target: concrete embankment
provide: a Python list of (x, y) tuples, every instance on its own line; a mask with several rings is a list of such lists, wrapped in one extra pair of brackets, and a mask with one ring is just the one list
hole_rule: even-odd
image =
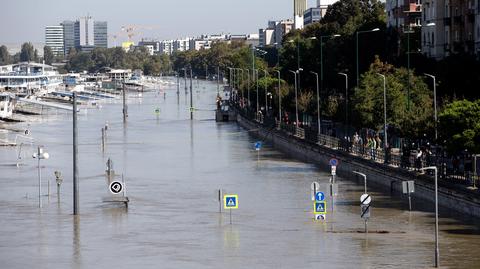
[[(252, 130), (251, 133), (261, 139), (270, 143), (277, 149), (295, 158), (318, 165), (323, 169), (329, 170), (329, 160), (334, 157), (340, 161), (337, 171), (338, 175), (347, 178), (355, 177), (353, 171), (361, 172), (366, 174), (368, 179), (368, 185), (373, 185), (396, 194), (402, 194), (402, 181), (415, 180), (415, 192), (411, 197), (429, 204), (433, 204), (435, 200), (434, 190), (435, 190), (433, 177), (419, 174), (413, 171), (409, 171), (396, 167), (388, 166), (368, 160), (340, 151), (306, 142), (292, 135), (277, 131), (272, 128), (268, 129), (237, 114), (237, 123), (242, 127), (248, 130)], [(469, 215), (475, 217), (480, 217), (480, 201), (478, 192), (468, 190), (463, 186), (457, 186), (453, 184), (439, 180), (439, 207), (442, 209), (452, 210), (464, 215)]]

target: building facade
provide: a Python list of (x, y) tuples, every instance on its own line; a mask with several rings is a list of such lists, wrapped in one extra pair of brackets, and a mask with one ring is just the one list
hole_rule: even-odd
[(479, 25), (477, 20), (479, 11), (474, 5), (478, 5), (478, 0), (424, 0), (422, 18), (422, 52), (428, 56), (437, 59), (442, 59), (453, 54), (458, 54), (477, 55), (478, 43), (476, 43), (476, 33)]
[(80, 30), (79, 21), (64, 21), (60, 24), (63, 26), (64, 42), (64, 55), (68, 55), (68, 54), (72, 48), (78, 48), (80, 45)]
[(84, 17), (82, 17), (79, 22), (80, 28), (80, 47), (87, 46), (85, 47), (93, 46), (94, 44), (94, 39), (93, 22), (92, 17), (88, 16)]
[(63, 26), (59, 25), (54, 25), (56, 26), (46, 26), (45, 29), (45, 44), (46, 46), (51, 48), (52, 51), (55, 56), (63, 56), (64, 54), (64, 37)]
[(386, 3), (387, 23), (387, 27), (392, 27), (400, 29), (407, 27), (420, 27), (421, 25), (422, 5), (421, 0), (387, 0)]
[(304, 27), (309, 25), (315, 23), (319, 22), (323, 17), (325, 14), (328, 7), (329, 6), (319, 6), (321, 7), (310, 8), (305, 11), (304, 16)]
[(94, 45), (95, 47), (104, 48), (108, 48), (108, 25), (106, 21), (94, 21), (93, 25), (94, 35)]
[(476, 0), (475, 3), (475, 31), (474, 29), (475, 35), (475, 51), (476, 53), (477, 59), (480, 59), (480, 0)]
[(303, 29), (304, 25), (304, 17), (303, 19), (304, 14), (307, 9), (307, 0), (294, 0), (294, 28), (297, 29)]

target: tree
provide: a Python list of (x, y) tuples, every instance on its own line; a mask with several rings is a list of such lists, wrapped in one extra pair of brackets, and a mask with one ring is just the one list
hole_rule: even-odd
[(8, 50), (6, 46), (2, 45), (1, 47), (0, 45), (0, 65), (4, 65), (11, 64), (12, 62), (12, 58), (8, 51)]
[(480, 100), (473, 101), (463, 100), (455, 101), (447, 105), (443, 111), (439, 114), (439, 133), (441, 138), (447, 147), (448, 151), (452, 154), (458, 153), (466, 149), (470, 152), (475, 153), (480, 153), (480, 121), (478, 120), (480, 117)]
[(53, 55), (52, 49), (48, 46), (44, 46), (44, 54), (43, 58), (45, 62), (45, 64), (51, 65), (53, 62), (55, 58), (54, 53)]
[(378, 74), (384, 74), (386, 78), (387, 112), (387, 121), (388, 125), (396, 128), (400, 135), (413, 138), (422, 136), (426, 132), (431, 133), (432, 129), (433, 107), (433, 99), (423, 77), (411, 76), (410, 101), (410, 108), (408, 108), (408, 99), (407, 95), (408, 87), (408, 71), (404, 68), (396, 68), (389, 64), (381, 62), (378, 58), (371, 65), (369, 71), (362, 75), (361, 79), (360, 86), (355, 92), (353, 98), (354, 114), (356, 121), (358, 127), (366, 127), (379, 130), (382, 129), (384, 121), (384, 93), (383, 80)]
[(20, 55), (20, 61), (24, 62), (28, 62), (36, 60), (35, 59), (35, 50), (32, 44), (28, 42), (23, 44), (22, 45)]

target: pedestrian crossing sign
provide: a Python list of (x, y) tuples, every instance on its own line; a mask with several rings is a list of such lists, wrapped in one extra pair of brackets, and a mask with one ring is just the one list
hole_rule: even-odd
[(228, 195), (224, 195), (224, 208), (227, 209), (238, 209), (238, 195), (234, 195), (226, 194)]
[(324, 201), (316, 201), (314, 204), (314, 214), (326, 214), (326, 202)]

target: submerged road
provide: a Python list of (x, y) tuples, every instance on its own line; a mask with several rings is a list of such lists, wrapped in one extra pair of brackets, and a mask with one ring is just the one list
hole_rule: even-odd
[[(72, 216), (72, 155), (71, 114), (63, 112), (53, 113), (30, 125), (31, 136), (50, 154), (50, 159), (41, 161), (43, 181), (43, 193), (47, 194), (47, 178), (51, 184), (51, 197), (43, 196), (43, 209), (38, 208), (38, 189), (36, 160), (31, 157), (36, 147), (24, 146), (22, 150), (22, 167), (0, 165), (0, 268), (305, 268), (432, 268), (434, 255), (434, 221), (433, 208), (413, 200), (413, 212), (409, 212), (406, 199), (379, 192), (370, 187), (372, 198), (372, 217), (369, 222), (369, 234), (360, 233), (365, 227), (360, 215), (359, 197), (363, 192), (363, 183), (338, 177), (339, 193), (335, 200), (334, 212), (329, 212), (326, 221), (313, 221), (313, 207), (310, 198), (310, 184), (314, 181), (320, 182), (324, 191), (329, 180), (328, 171), (322, 171), (313, 165), (296, 161), (265, 145), (258, 155), (253, 146), (256, 140), (234, 124), (217, 124), (214, 120), (216, 85), (203, 82), (194, 89), (195, 121), (189, 121), (189, 98), (180, 86), (180, 97), (176, 96), (176, 86), (166, 89), (166, 97), (155, 92), (129, 97), (129, 116), (127, 125), (123, 126), (121, 101), (103, 103), (103, 108), (80, 113), (79, 120), (80, 217)], [(480, 224), (443, 211), (440, 220), (440, 262), (443, 268), (480, 268)], [(127, 194), (131, 201), (128, 210), (119, 205), (103, 203), (102, 198), (109, 196), (104, 175), (108, 158), (112, 159), (116, 173), (125, 177), (127, 185)], [(219, 213), (215, 190), (220, 188), (239, 196), (239, 209), (233, 210), (231, 226), (228, 213)], [(15, 163), (17, 156), (17, 148), (0, 148), (0, 164)], [(64, 175), (59, 204), (57, 199), (54, 173), (57, 169)], [(101, 151), (101, 129), (108, 120), (106, 152)], [(330, 197), (327, 206), (331, 210)], [(154, 113), (158, 107), (161, 114)]]

